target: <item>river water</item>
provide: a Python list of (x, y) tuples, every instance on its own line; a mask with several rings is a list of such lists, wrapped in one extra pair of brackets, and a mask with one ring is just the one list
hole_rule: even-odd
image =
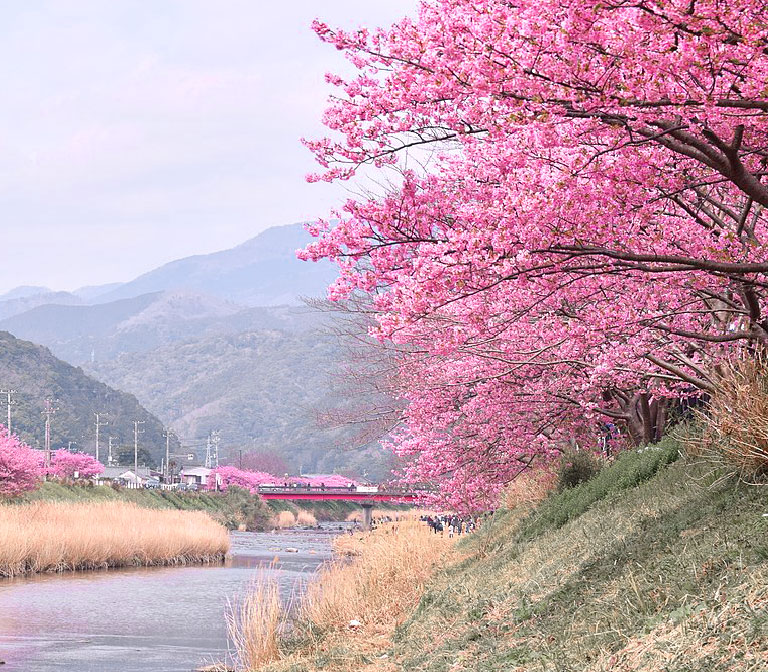
[(227, 606), (242, 596), (258, 571), (276, 572), (283, 597), (287, 599), (331, 553), (330, 543), (338, 528), (334, 525), (322, 531), (288, 531), (277, 533), (232, 533), (231, 556), (224, 565), (116, 570), (47, 575), (0, 581), (0, 661), (4, 661), (2, 672), (188, 672), (202, 665), (227, 659), (231, 654), (226, 625)]

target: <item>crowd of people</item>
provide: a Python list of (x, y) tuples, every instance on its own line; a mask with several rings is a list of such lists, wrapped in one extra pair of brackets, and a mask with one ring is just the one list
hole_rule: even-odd
[(424, 515), (419, 518), (428, 524), (434, 533), (443, 535), (447, 532), (449, 537), (456, 535), (468, 534), (474, 532), (478, 524), (478, 519), (471, 516), (460, 516), (455, 514), (433, 515)]

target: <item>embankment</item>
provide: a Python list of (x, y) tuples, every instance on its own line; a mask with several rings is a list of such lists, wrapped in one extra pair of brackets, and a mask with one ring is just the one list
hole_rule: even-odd
[(25, 495), (22, 502), (52, 501), (57, 502), (124, 502), (134, 504), (142, 508), (187, 511), (202, 511), (209, 514), (215, 520), (229, 529), (236, 529), (242, 525), (251, 530), (259, 530), (267, 528), (273, 513), (262, 500), (241, 489), (233, 488), (225, 493), (199, 492), (181, 492), (156, 489), (140, 489), (114, 488), (109, 486), (77, 485), (51, 481), (40, 484), (40, 488)]
[[(302, 501), (300, 505), (288, 500), (276, 500), (264, 501), (242, 489), (232, 488), (223, 493), (203, 491), (197, 492), (184, 492), (155, 489), (141, 489), (113, 488), (108, 486), (78, 485), (50, 481), (41, 484), (40, 488), (24, 496), (22, 502), (48, 501), (71, 502), (131, 502), (143, 508), (158, 509), (173, 509), (185, 511), (204, 511), (229, 529), (245, 526), (249, 530), (260, 531), (274, 527), (280, 513), (286, 511), (292, 513), (298, 524), (307, 524), (313, 519), (318, 522), (343, 521), (362, 510), (358, 502), (342, 501)], [(402, 511), (409, 507), (402, 505), (390, 505), (385, 503), (381, 507), (382, 511)], [(302, 511), (311, 514), (302, 516)]]
[(133, 503), (121, 502), (53, 502), (49, 501), (0, 506), (0, 576), (9, 577), (32, 573), (134, 566), (149, 566), (217, 562), (222, 561), (229, 548), (229, 538), (225, 528), (202, 511), (174, 511), (142, 508)]
[[(428, 581), (425, 589), (412, 590), (418, 602), (392, 633), (367, 620), (363, 610), (362, 626), (344, 630), (341, 611), (334, 629), (312, 631), (311, 617), (303, 626), (304, 637), (283, 643), (282, 659), (262, 669), (299, 672), (321, 668), (329, 672), (354, 670), (484, 671), (649, 672), (659, 670), (695, 672), (756, 672), (768, 669), (768, 516), (767, 488), (743, 485), (711, 465), (678, 461), (678, 446), (670, 440), (659, 447), (624, 455), (588, 482), (545, 499), (533, 510), (501, 510), (474, 535), (461, 541)], [(383, 578), (376, 589), (385, 594), (390, 588)]]

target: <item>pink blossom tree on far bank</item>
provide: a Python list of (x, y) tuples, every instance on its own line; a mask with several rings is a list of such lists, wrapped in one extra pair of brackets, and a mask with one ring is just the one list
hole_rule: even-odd
[[(311, 179), (346, 180), (365, 165), (394, 173), (393, 187), (379, 197), (348, 201), (337, 215), (341, 223), (309, 227), (318, 240), (299, 255), (306, 259), (332, 258), (341, 272), (329, 295), (338, 301), (362, 297), (374, 323), (370, 334), (400, 347), (396, 392), (405, 405), (400, 425), (389, 441), (393, 450), (408, 460), (407, 478), (441, 483), (446, 501), (465, 506), (488, 505), (505, 484), (535, 459), (553, 457), (568, 445), (596, 445), (609, 422), (621, 427), (624, 443), (637, 445), (659, 440), (673, 400), (715, 389), (718, 362), (740, 352), (751, 352), (768, 344), (766, 308), (768, 165), (768, 3), (751, 0), (725, 2), (589, 2), (585, 0), (505, 1), (433, 0), (421, 4), (418, 14), (384, 30), (344, 32), (316, 22), (318, 36), (344, 52), (359, 74), (349, 79), (328, 75), (338, 91), (323, 119), (335, 137), (308, 142), (324, 171)], [(420, 150), (431, 152), (427, 169), (414, 170)]]
[(49, 470), (49, 474), (61, 479), (71, 479), (75, 478), (86, 479), (93, 477), (104, 472), (105, 466), (93, 456), (80, 452), (71, 452), (65, 449), (61, 449), (54, 451), (51, 455), (51, 466)]
[(231, 466), (221, 466), (212, 470), (207, 479), (206, 489), (211, 490), (216, 490), (218, 481), (218, 489), (225, 492), (229, 487), (233, 486), (245, 489), (252, 493), (257, 493), (259, 485), (272, 484), (279, 482), (277, 478), (269, 473), (244, 470)]
[(4, 425), (0, 425), (0, 498), (12, 498), (17, 497), (28, 491), (33, 490), (38, 486), (43, 477), (43, 471), (41, 454), (20, 441), (15, 435), (10, 434)]

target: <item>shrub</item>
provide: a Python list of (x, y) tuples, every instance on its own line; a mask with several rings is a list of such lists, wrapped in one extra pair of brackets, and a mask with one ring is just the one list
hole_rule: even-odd
[(585, 482), (589, 480), (599, 473), (602, 465), (595, 456), (588, 452), (584, 451), (575, 451), (566, 453), (562, 456), (560, 462), (557, 472), (557, 490), (560, 492)]
[(19, 496), (25, 492), (35, 489), (43, 477), (43, 470), (41, 456), (39, 452), (32, 449), (21, 441), (14, 435), (10, 434), (4, 425), (0, 425), (0, 497), (10, 498)]
[(538, 507), (521, 528), (521, 539), (532, 539), (548, 531), (557, 529), (579, 516), (596, 503), (614, 494), (637, 486), (653, 477), (659, 470), (678, 459), (680, 453), (678, 443), (668, 437), (657, 445), (623, 453), (610, 465), (602, 469), (598, 474), (588, 481), (551, 496)]

